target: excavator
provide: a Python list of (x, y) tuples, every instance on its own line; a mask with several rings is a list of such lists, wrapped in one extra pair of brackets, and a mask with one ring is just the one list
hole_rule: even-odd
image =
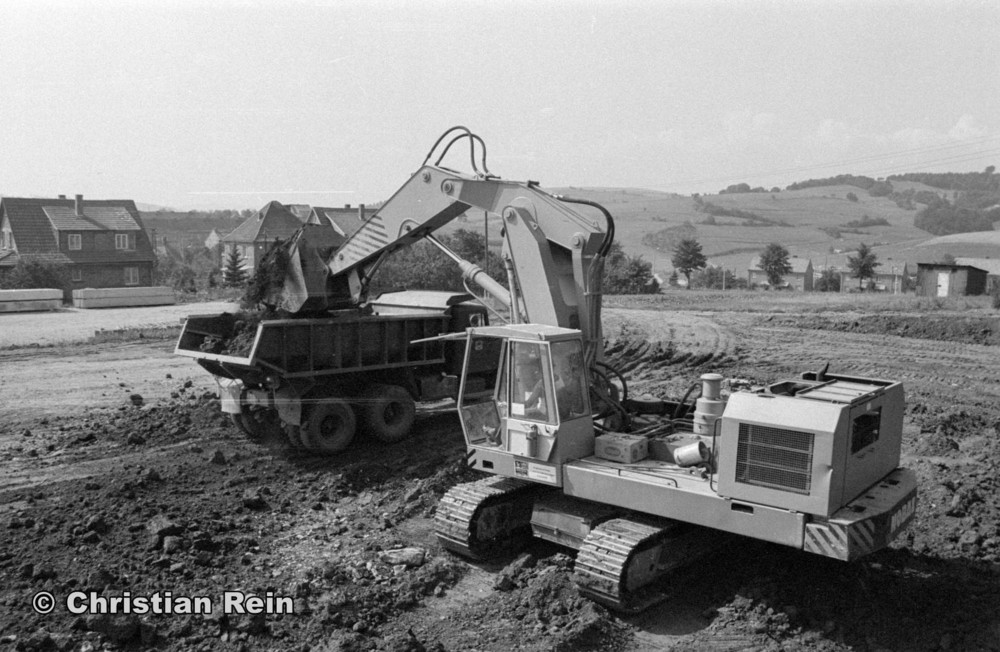
[[(313, 362), (297, 375), (286, 370), (289, 349), (304, 350), (315, 360), (341, 350), (326, 340), (343, 336), (328, 322), (396, 319), (366, 295), (376, 268), (394, 251), (423, 239), (434, 243), (460, 266), (472, 297), (487, 294), (496, 324), (477, 311), (427, 327), (407, 342), (406, 352), (440, 346), (456, 379), (451, 385), (467, 449), (467, 465), (486, 474), (482, 479), (453, 487), (442, 497), (434, 519), (441, 546), (466, 557), (483, 560), (510, 553), (535, 537), (577, 550), (573, 577), (582, 594), (616, 610), (635, 613), (663, 597), (660, 580), (735, 534), (847, 562), (891, 545), (915, 517), (918, 491), (915, 473), (899, 466), (905, 401), (901, 382), (815, 371), (757, 387), (725, 389), (722, 375), (706, 372), (692, 385), (701, 388), (696, 401), (628, 396), (626, 379), (604, 359), (601, 317), (603, 268), (616, 232), (613, 216), (598, 203), (545, 192), (536, 181), (508, 181), (488, 172), (484, 140), (462, 126), (442, 134), (412, 177), (338, 249), (313, 245), (304, 230), (288, 245), (288, 271), (270, 300), (311, 325), (305, 346), (288, 335), (266, 338), (267, 321), (260, 324), (255, 348), (270, 340), (269, 353), (227, 359), (193, 345), (206, 330), (206, 319), (194, 335), (182, 333), (177, 352), (194, 357), (226, 385), (222, 409), (239, 413), (246, 402), (279, 417), (285, 430), (311, 432), (304, 444), (322, 442), (324, 428), (315, 426), (317, 412), (329, 419), (328, 405), (346, 399), (315, 389), (332, 385), (302, 380), (323, 366)], [(450, 251), (433, 233), (473, 208), (501, 218), (506, 287)], [(441, 165), (451, 146), (467, 140), (472, 170), (460, 172)], [(349, 369), (354, 385), (384, 370), (379, 364)], [(393, 359), (416, 369), (430, 358), (408, 354)]]

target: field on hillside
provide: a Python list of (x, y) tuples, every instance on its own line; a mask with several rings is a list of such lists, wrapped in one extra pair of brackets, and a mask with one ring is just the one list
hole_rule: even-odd
[[(630, 254), (639, 254), (652, 263), (655, 271), (666, 277), (672, 269), (671, 259), (673, 246), (679, 239), (693, 237), (701, 243), (710, 264), (733, 270), (738, 278), (746, 278), (750, 261), (769, 243), (776, 242), (785, 246), (793, 256), (811, 259), (814, 268), (830, 266), (846, 269), (847, 256), (862, 242), (873, 247), (885, 271), (908, 264), (912, 274), (918, 262), (937, 261), (944, 252), (959, 256), (988, 255), (962, 244), (933, 248), (917, 247), (934, 236), (912, 226), (916, 210), (902, 210), (890, 199), (872, 197), (857, 187), (842, 185), (772, 193), (754, 193), (703, 195), (701, 200), (720, 207), (746, 211), (790, 226), (746, 226), (747, 221), (734, 217), (716, 217), (714, 225), (705, 223), (708, 214), (697, 211), (693, 197), (640, 189), (568, 189), (564, 192), (596, 201), (606, 207), (616, 219), (616, 238)], [(873, 221), (884, 219), (889, 225), (860, 228), (845, 225), (863, 220), (866, 215)], [(898, 189), (935, 190), (922, 184), (898, 182)], [(858, 202), (847, 199), (848, 192), (857, 195)]]

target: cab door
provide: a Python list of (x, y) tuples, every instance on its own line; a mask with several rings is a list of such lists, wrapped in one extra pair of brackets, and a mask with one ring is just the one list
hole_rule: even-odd
[(507, 450), (514, 455), (543, 460), (548, 459), (555, 444), (555, 437), (559, 425), (549, 343), (545, 342), (512, 340), (508, 342), (505, 370), (500, 374), (506, 380), (507, 390), (506, 413), (500, 416), (505, 419), (507, 435)]

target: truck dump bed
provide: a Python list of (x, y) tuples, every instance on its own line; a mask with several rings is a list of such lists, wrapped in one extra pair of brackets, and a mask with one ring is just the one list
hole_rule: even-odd
[(259, 322), (250, 352), (230, 354), (228, 347), (236, 334), (238, 316), (233, 314), (193, 315), (186, 320), (175, 349), (176, 354), (193, 358), (213, 375), (259, 383), (265, 375), (274, 374), (287, 378), (309, 377), (369, 370), (444, 363), (444, 345), (435, 341), (412, 344), (413, 340), (428, 338), (448, 331), (449, 315), (434, 312), (382, 315), (363, 314), (359, 311), (345, 311), (329, 318), (267, 320)]

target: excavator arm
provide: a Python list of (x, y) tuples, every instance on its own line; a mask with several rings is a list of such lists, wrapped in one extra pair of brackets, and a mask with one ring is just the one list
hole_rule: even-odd
[[(380, 263), (395, 251), (428, 237), (470, 209), (479, 209), (503, 218), (504, 256), (510, 287), (505, 289), (468, 262), (463, 265), (464, 275), (510, 307), (513, 322), (533, 322), (581, 330), (592, 351), (599, 350), (601, 289), (600, 284), (604, 261), (613, 237), (613, 221), (605, 209), (586, 201), (568, 199), (544, 192), (533, 182), (507, 181), (479, 171), (474, 162), (475, 174), (458, 172), (426, 161), (424, 165), (340, 247), (331, 253), (320, 270), (317, 257), (322, 250), (303, 241), (292, 262), (300, 262), (305, 271), (297, 273), (293, 265), (285, 284), (282, 308), (294, 313), (306, 306), (325, 309), (361, 305), (366, 301), (367, 287)], [(591, 204), (603, 213), (604, 225), (574, 209), (579, 204)], [(466, 132), (471, 144), (481, 140), (470, 132)], [(315, 281), (318, 274), (326, 276), (322, 283)]]

